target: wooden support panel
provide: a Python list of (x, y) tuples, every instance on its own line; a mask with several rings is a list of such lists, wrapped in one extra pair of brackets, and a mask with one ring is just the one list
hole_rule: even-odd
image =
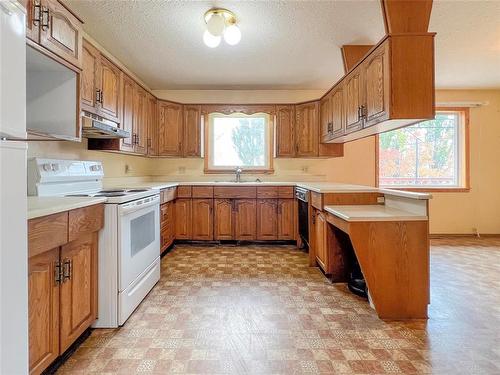
[(195, 198), (213, 198), (214, 193), (214, 189), (213, 186), (192, 186), (192, 197)]
[(257, 194), (257, 187), (242, 187), (220, 186), (216, 186), (214, 189), (214, 197), (217, 198), (248, 198), (246, 199), (256, 198)]
[(104, 204), (98, 204), (91, 206), (85, 207), (69, 211), (69, 226), (68, 241), (70, 242), (77, 239), (84, 234), (86, 234), (98, 231), (104, 226)]
[(265, 187), (257, 187), (257, 198), (278, 198), (278, 187), (276, 186), (269, 186)]
[(178, 186), (177, 189), (177, 198), (190, 198), (192, 195), (192, 187), (190, 186), (186, 186), (182, 185), (184, 186)]
[(311, 201), (311, 205), (315, 208), (322, 210), (323, 208), (323, 194), (311, 191), (310, 194)]
[(323, 194), (323, 205), (370, 205), (378, 204), (378, 198), (383, 197), (385, 195), (377, 192), (367, 192), (365, 193), (329, 193)]
[(161, 202), (162, 204), (176, 199), (177, 195), (177, 188), (175, 187), (169, 187), (171, 188), (166, 188), (161, 190)]
[(64, 212), (33, 219), (28, 221), (28, 248), (29, 258), (43, 252), (63, 245), (68, 242), (68, 212)]

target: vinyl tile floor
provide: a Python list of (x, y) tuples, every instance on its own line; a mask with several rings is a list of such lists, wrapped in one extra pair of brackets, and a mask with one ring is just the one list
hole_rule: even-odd
[(162, 278), (122, 328), (114, 330), (95, 330), (57, 372), (63, 374), (386, 374), (500, 374), (500, 239), (433, 239), (431, 254), (431, 302), (428, 321), (394, 322), (380, 320), (365, 300), (351, 294), (344, 284), (331, 284), (318, 269), (308, 267), (307, 254), (287, 246), (209, 246), (178, 245), (162, 259)]

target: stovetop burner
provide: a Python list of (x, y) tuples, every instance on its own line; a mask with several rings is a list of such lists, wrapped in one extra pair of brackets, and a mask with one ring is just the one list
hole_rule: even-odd
[(105, 189), (98, 192), (99, 193), (121, 193), (127, 191), (124, 189)]
[(116, 197), (128, 195), (126, 193), (122, 192), (105, 192), (107, 193), (101, 193), (93, 195), (96, 197)]

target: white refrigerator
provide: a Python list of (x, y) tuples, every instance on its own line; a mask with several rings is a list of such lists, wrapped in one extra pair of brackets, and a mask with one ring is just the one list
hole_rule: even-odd
[(26, 137), (26, 73), (25, 8), (18, 1), (0, 0), (0, 374), (28, 374), (28, 277), (27, 218), (26, 157), (27, 144), (23, 141)]

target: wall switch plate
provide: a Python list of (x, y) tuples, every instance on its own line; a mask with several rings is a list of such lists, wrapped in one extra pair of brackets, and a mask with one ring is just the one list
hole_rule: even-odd
[(382, 204), (386, 203), (385, 202), (385, 197), (377, 197), (377, 203)]

